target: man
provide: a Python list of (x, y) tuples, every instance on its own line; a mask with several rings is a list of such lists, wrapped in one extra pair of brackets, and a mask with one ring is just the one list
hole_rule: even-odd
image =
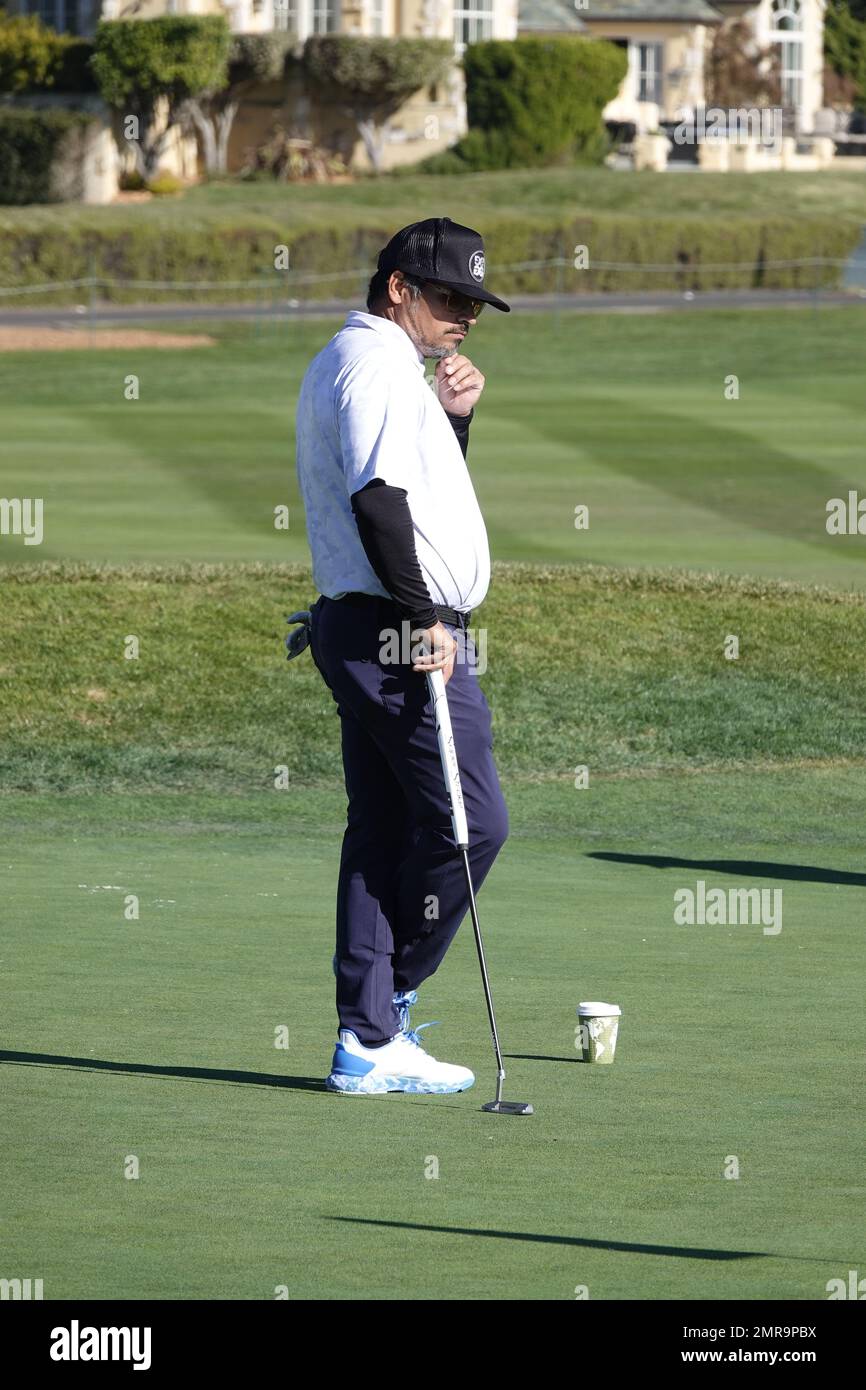
[[(483, 287), (485, 260), (481, 235), (444, 217), (414, 223), (398, 232), (379, 255), (364, 311), (350, 311), (344, 326), (313, 361), (302, 383), (297, 416), (297, 466), (319, 598), (311, 612), (311, 653), (338, 706), (348, 809), (337, 892), (336, 995), (340, 1030), (327, 1087), (340, 1093), (370, 1095), (392, 1090), (443, 1094), (466, 1089), (475, 1079), (469, 1068), (439, 1062), (422, 1048), (409, 1014), (420, 984), (438, 968), (468, 908), (461, 862), (455, 845), (425, 673), (440, 669), (446, 682), (468, 820), (473, 881), (479, 888), (508, 833), (507, 813), (493, 760), (490, 710), (477, 681), (475, 646), (468, 629), (472, 609), (483, 601), (491, 577), (487, 537), (465, 461), (469, 428), (485, 379), (460, 349), (486, 303), (507, 312), (510, 307)], [(425, 358), (437, 359), (433, 391), (425, 379)]]

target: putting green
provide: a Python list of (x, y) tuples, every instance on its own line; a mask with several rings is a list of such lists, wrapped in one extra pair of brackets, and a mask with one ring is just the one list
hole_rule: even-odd
[[(858, 769), (597, 780), (584, 792), (566, 783), (506, 783), (513, 833), (479, 898), (508, 1070), (507, 1095), (536, 1105), (534, 1118), (492, 1118), (478, 1109), (493, 1093), (492, 1057), (470, 927), (465, 922), (441, 971), (423, 990), (414, 1020), (442, 1019), (428, 1039), (433, 1054), (473, 1066), (478, 1084), (461, 1096), (346, 1099), (322, 1091), (334, 1037), (332, 950), (333, 893), (344, 799), (335, 787), (246, 796), (130, 795), (4, 796), (0, 888), (6, 908), (6, 1020), (3, 1062), (4, 1273), (44, 1278), (45, 1298), (272, 1298), (284, 1286), (290, 1298), (572, 1299), (583, 1285), (592, 1299), (824, 1299), (827, 1280), (864, 1266), (862, 1153), (852, 1126), (864, 1039), (861, 935), (863, 779)], [(675, 925), (672, 894), (703, 879), (709, 886), (782, 889), (782, 931), (767, 936), (760, 925)], [(593, 1068), (575, 1060), (575, 1010), (579, 999), (602, 997), (623, 1006), (616, 1064)], [(139, 920), (125, 920), (126, 894), (138, 896)], [(687, 861), (662, 868), (641, 855)], [(274, 1047), (278, 1028), (287, 1028), (288, 1049)]]

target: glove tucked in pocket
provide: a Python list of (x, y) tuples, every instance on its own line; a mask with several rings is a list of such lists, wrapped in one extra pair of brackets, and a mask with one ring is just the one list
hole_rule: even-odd
[(287, 648), (287, 661), (297, 657), (309, 645), (311, 633), (311, 614), (309, 610), (301, 610), (290, 615), (286, 620), (290, 624), (297, 623), (301, 624), (285, 637), (285, 644)]

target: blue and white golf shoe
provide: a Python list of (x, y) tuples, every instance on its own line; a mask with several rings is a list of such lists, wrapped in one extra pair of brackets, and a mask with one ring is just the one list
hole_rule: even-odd
[(381, 1047), (366, 1048), (351, 1030), (341, 1030), (333, 1058), (331, 1072), (326, 1081), (327, 1089), (341, 1094), (368, 1095), (397, 1091), (428, 1094), (449, 1094), (466, 1090), (474, 1084), (474, 1074), (467, 1068), (440, 1062), (424, 1051), (420, 1044), (420, 1030), (433, 1025), (425, 1024), (415, 1030), (402, 1031)]

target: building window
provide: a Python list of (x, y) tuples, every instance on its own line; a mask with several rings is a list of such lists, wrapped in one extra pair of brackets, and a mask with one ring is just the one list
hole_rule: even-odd
[(20, 13), (37, 17), (46, 25), (59, 33), (78, 34), (79, 30), (78, 14), (79, 0), (26, 0), (20, 7)]
[(802, 103), (803, 74), (802, 67), (803, 43), (784, 41), (778, 45), (781, 52), (781, 69), (780, 74), (783, 106), (798, 109)]
[(61, 30), (63, 21), (62, 12), (62, 0), (35, 0), (27, 7), (30, 14), (34, 14), (45, 24), (59, 31)]
[(338, 32), (340, 25), (340, 0), (273, 0), (274, 29), (297, 35), (299, 41), (304, 41), (310, 34), (326, 34)]
[(780, 57), (780, 76), (783, 106), (799, 111), (803, 98), (803, 61), (804, 45), (802, 32), (803, 20), (801, 0), (773, 0), (771, 8), (771, 40), (778, 49)]
[(455, 28), (454, 32), (455, 42), (460, 49), (471, 43), (492, 38), (494, 17), (492, 6), (493, 0), (458, 0), (459, 8), (455, 8), (454, 15)]
[(312, 0), (312, 33), (317, 34), (333, 33), (337, 31), (339, 23), (339, 5), (338, 0)]
[(638, 101), (662, 104), (662, 85), (664, 44), (660, 43), (637, 44), (638, 60)]
[(771, 28), (782, 31), (802, 30), (803, 24), (801, 0), (773, 0), (771, 11)]
[(274, 28), (280, 31), (294, 33), (298, 33), (298, 0), (274, 0)]
[(373, 36), (385, 36), (385, 0), (370, 0), (370, 34)]

